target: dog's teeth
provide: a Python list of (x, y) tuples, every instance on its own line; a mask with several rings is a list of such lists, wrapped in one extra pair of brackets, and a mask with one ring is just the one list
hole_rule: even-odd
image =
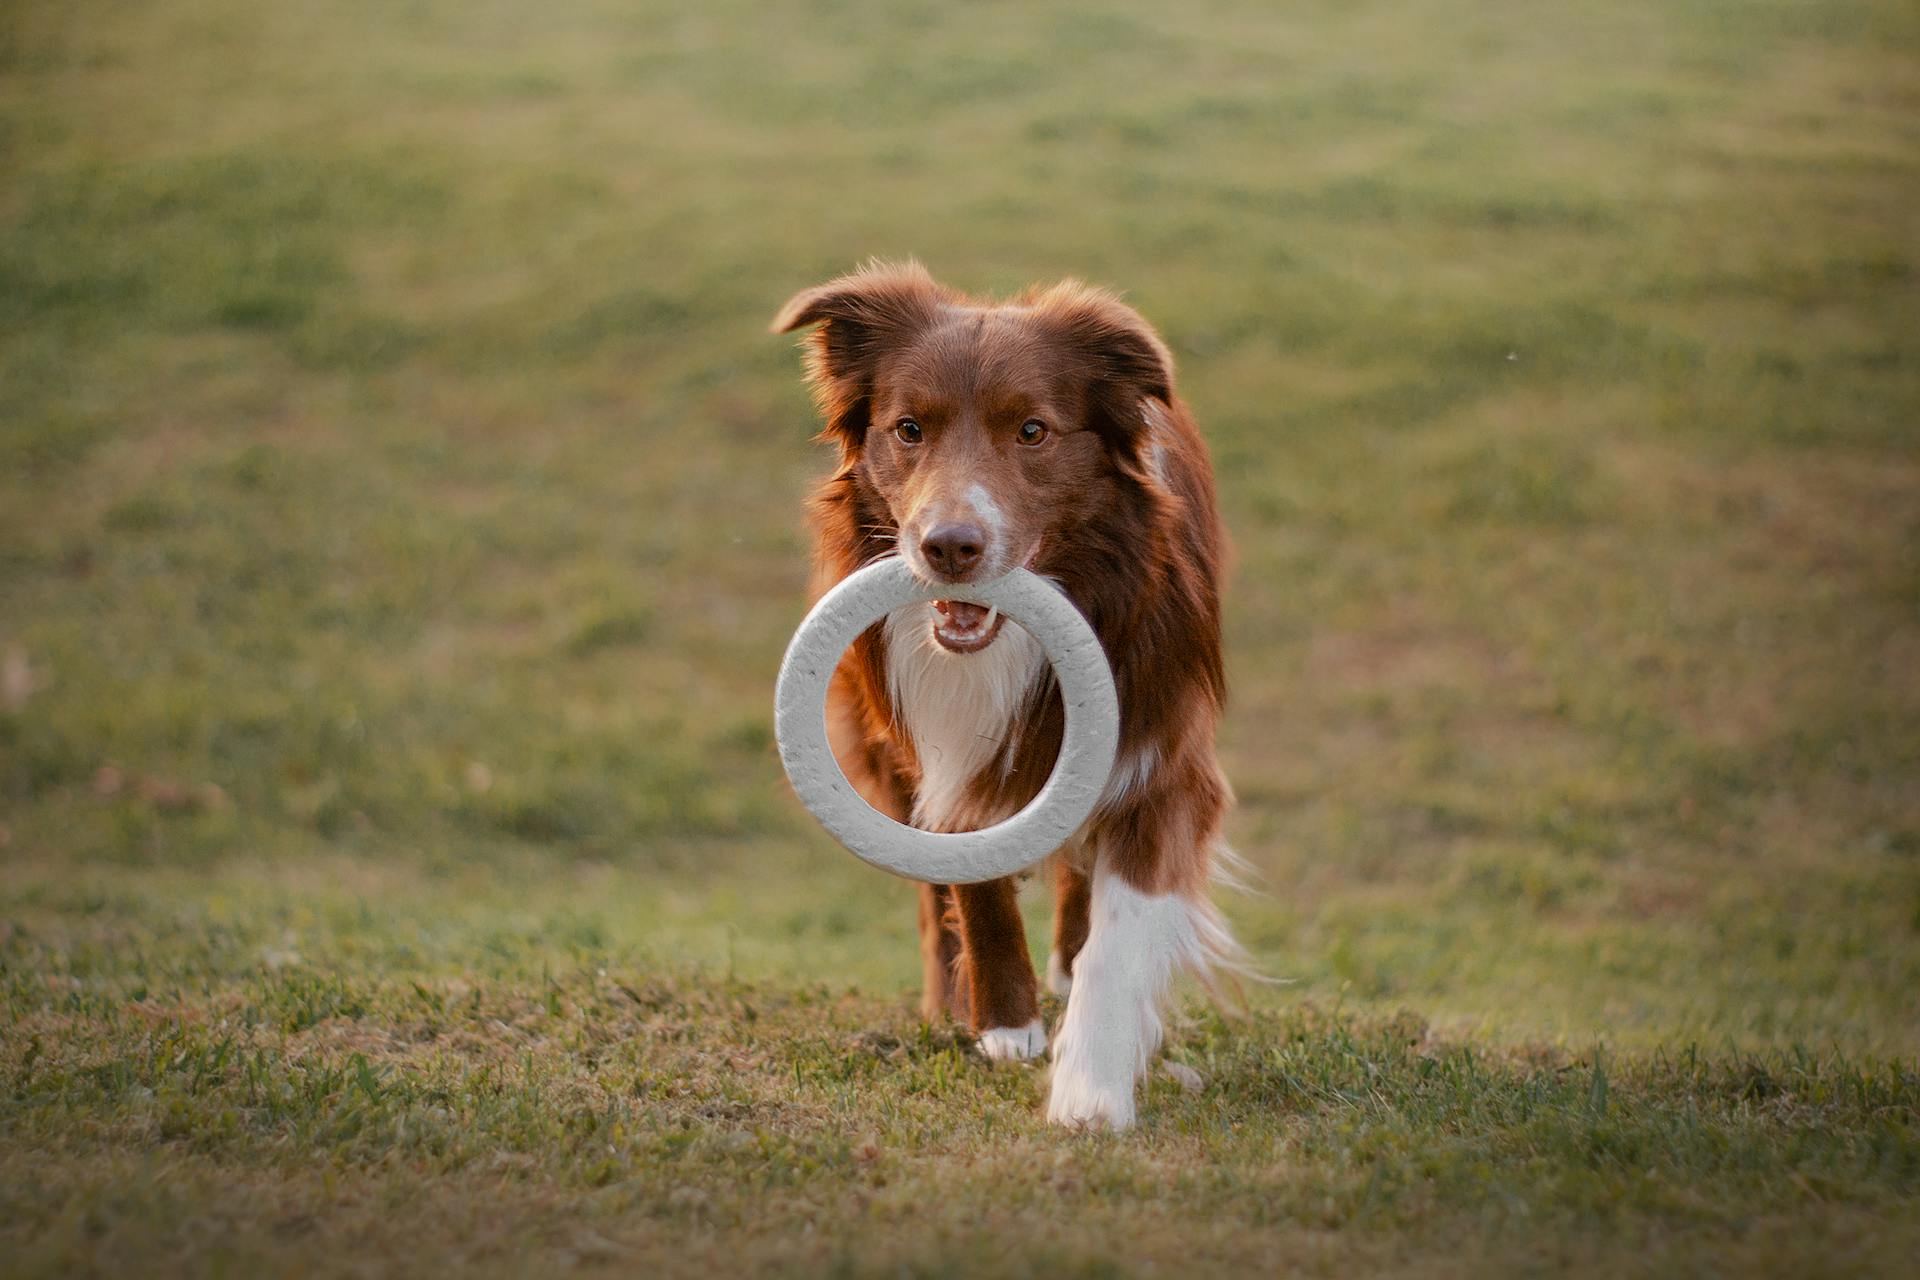
[(982, 630), (990, 631), (997, 620), (998, 614), (998, 610), (997, 605), (990, 607)]

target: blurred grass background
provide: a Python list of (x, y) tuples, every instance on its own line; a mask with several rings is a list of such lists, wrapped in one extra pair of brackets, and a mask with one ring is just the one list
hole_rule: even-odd
[(1517, 2), (1098, 5), (291, 3), (17, 1), (0, 10), (0, 902), (15, 990), (66, 979), (141, 998), (291, 964), (334, 975), (530, 975), (591, 963), (905, 992), (917, 978), (909, 892), (839, 852), (789, 797), (769, 742), (772, 673), (806, 601), (801, 496), (825, 466), (791, 344), (763, 330), (787, 295), (872, 255), (918, 255), (949, 284), (988, 292), (1071, 274), (1120, 287), (1163, 330), (1214, 452), (1238, 557), (1227, 614), (1233, 702), (1222, 746), (1242, 802), (1231, 832), (1263, 883), (1229, 910), (1263, 967), (1295, 981), (1260, 1000), (1418, 1010), (1438, 1027), (1494, 1043), (1711, 1044), (1913, 1055), (1920, 1043), (1920, 19), (1910, 2), (1683, 0), (1556, 12)]

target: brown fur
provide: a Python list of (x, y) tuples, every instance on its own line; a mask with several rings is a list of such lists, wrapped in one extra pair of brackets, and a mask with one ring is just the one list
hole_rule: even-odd
[[(1056, 947), (1067, 968), (1088, 934), (1088, 857), (1099, 856), (1142, 893), (1200, 895), (1230, 792), (1214, 760), (1213, 733), (1226, 695), (1220, 647), (1219, 582), (1225, 550), (1206, 447), (1174, 387), (1172, 358), (1144, 319), (1106, 292), (1068, 281), (1003, 303), (979, 302), (942, 287), (912, 264), (873, 266), (797, 295), (774, 322), (777, 332), (818, 324), (808, 340), (808, 372), (840, 463), (811, 501), (818, 591), (925, 533), (974, 485), (991, 493), (1006, 523), (970, 580), (986, 580), (1023, 563), (1058, 583), (1092, 624), (1113, 667), (1122, 713), (1120, 762), (1150, 753), (1153, 765), (1136, 788), (1109, 797), (1056, 867)], [(1010, 880), (983, 885), (922, 888), (920, 912), (928, 1017), (947, 1011), (979, 1028), (1025, 1025), (1037, 1010), (1036, 984)], [(903, 821), (911, 810), (921, 766), (890, 702), (885, 641), (878, 623), (850, 647), (830, 688), (832, 739), (843, 770), (873, 804)], [(1065, 719), (1050, 672), (1020, 715), (1020, 729), (971, 783), (950, 827), (988, 826), (1030, 802), (1053, 768)], [(1029, 419), (1046, 427), (1041, 444), (1025, 445), (1015, 435)], [(925, 439), (908, 445), (895, 434), (903, 417), (918, 423)]]

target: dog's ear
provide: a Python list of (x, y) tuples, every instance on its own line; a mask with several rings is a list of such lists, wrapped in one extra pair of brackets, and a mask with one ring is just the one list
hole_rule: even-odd
[(863, 447), (869, 421), (874, 374), (881, 353), (904, 342), (933, 323), (949, 296), (916, 261), (894, 264), (876, 261), (850, 274), (797, 294), (783, 307), (772, 325), (773, 332), (784, 333), (812, 324), (821, 325), (808, 339), (807, 372), (817, 401), (826, 420), (824, 434), (837, 439), (849, 454)]
[(1175, 384), (1172, 354), (1145, 319), (1110, 292), (1070, 280), (1030, 296), (1027, 302), (1039, 323), (1050, 332), (1085, 378), (1088, 425), (1108, 437), (1116, 447), (1128, 447), (1140, 437), (1145, 426), (1143, 401), (1150, 398), (1170, 404)]

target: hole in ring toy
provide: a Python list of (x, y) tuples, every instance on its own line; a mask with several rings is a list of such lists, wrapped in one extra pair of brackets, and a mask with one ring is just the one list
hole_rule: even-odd
[[(928, 584), (916, 578), (902, 559), (888, 558), (854, 572), (826, 593), (805, 617), (786, 650), (776, 688), (776, 734), (783, 765), (800, 800), (821, 824), (855, 855), (870, 864), (910, 879), (936, 883), (973, 883), (1006, 876), (1030, 867), (1062, 845), (1090, 815), (1111, 773), (1119, 736), (1119, 708), (1111, 670), (1097, 636), (1072, 602), (1052, 584), (1023, 568), (983, 584)], [(845, 650), (860, 633), (901, 606), (938, 599), (956, 600), (998, 608), (1035, 636), (1053, 667), (1065, 705), (1064, 739), (1051, 776), (1029, 806), (994, 826), (973, 832), (935, 833), (902, 825), (869, 805), (842, 772), (828, 742), (825, 707), (829, 681)]]

